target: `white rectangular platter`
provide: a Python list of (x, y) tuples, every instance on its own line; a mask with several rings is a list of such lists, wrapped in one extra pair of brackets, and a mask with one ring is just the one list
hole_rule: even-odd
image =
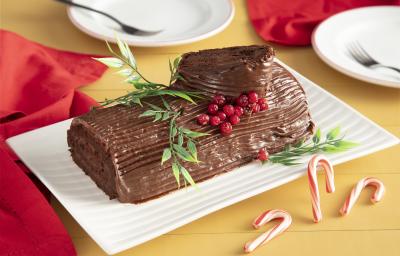
[[(66, 136), (71, 120), (67, 120), (62, 122), (10, 138), (7, 142), (22, 160), (64, 206), (76, 220), (97, 243), (109, 254), (114, 254), (154, 238), (220, 209), (296, 179), (305, 174), (306, 164), (309, 157), (304, 158), (301, 165), (289, 167), (278, 165), (262, 165), (257, 161), (228, 173), (198, 184), (200, 189), (196, 190), (191, 188), (181, 190), (152, 201), (137, 205), (120, 203), (116, 200), (110, 200), (95, 184), (71, 159), (67, 144)], [(334, 164), (340, 163), (375, 152), (399, 143), (399, 139), (386, 131), (329, 93), (302, 76), (293, 70), (288, 68), (299, 80), (303, 86), (307, 94), (312, 117), (316, 124), (325, 133), (339, 124), (346, 133), (346, 139), (362, 143), (357, 147), (343, 153), (328, 155)]]

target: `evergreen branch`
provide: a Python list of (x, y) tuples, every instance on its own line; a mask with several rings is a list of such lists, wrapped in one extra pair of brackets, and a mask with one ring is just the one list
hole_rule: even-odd
[(199, 163), (195, 139), (209, 134), (198, 132), (179, 126), (176, 121), (178, 117), (182, 114), (182, 111), (173, 111), (169, 104), (162, 98), (164, 107), (157, 106), (149, 103), (145, 103), (150, 108), (142, 113), (139, 117), (153, 117), (153, 122), (162, 121), (169, 119), (169, 146), (163, 150), (163, 153), (161, 159), (161, 165), (172, 158), (172, 170), (179, 188), (180, 184), (180, 177), (182, 174), (186, 187), (186, 182), (194, 186), (196, 185), (189, 173), (185, 168), (182, 163), (183, 162)]
[(117, 44), (119, 49), (119, 53), (115, 52), (107, 41), (106, 44), (113, 57), (101, 58), (93, 58), (96, 60), (106, 65), (111, 68), (119, 69), (118, 74), (124, 76), (126, 82), (133, 85), (135, 90), (127, 93), (126, 95), (112, 99), (106, 99), (100, 103), (102, 107), (111, 105), (120, 104), (132, 106), (136, 104), (142, 106), (141, 100), (148, 97), (157, 96), (164, 96), (168, 95), (181, 98), (195, 104), (194, 98), (202, 98), (203, 94), (204, 93), (169, 89), (169, 87), (172, 83), (181, 78), (177, 71), (178, 66), (180, 61), (180, 57), (176, 58), (173, 63), (169, 62), (171, 75), (170, 76), (169, 85), (159, 83), (155, 83), (144, 77), (142, 73), (138, 69), (135, 58), (126, 42), (122, 42), (117, 37)]
[[(136, 104), (142, 106), (144, 102), (149, 108), (138, 117), (153, 117), (153, 122), (169, 120), (169, 147), (164, 149), (161, 159), (161, 165), (172, 158), (172, 172), (175, 177), (179, 188), (180, 184), (180, 176), (182, 175), (186, 187), (187, 182), (195, 187), (195, 183), (190, 175), (189, 171), (183, 166), (182, 162), (186, 162), (199, 163), (195, 139), (199, 137), (208, 135), (208, 134), (192, 131), (183, 127), (178, 126), (176, 120), (182, 113), (182, 111), (174, 111), (163, 96), (168, 96), (181, 98), (195, 105), (194, 99), (203, 98), (203, 93), (197, 92), (170, 89), (169, 86), (178, 79), (184, 79), (178, 74), (177, 70), (180, 61), (180, 57), (176, 58), (173, 62), (169, 61), (170, 75), (169, 84), (167, 85), (152, 82), (143, 76), (139, 71), (134, 57), (127, 43), (120, 41), (117, 37), (117, 44), (119, 49), (119, 53), (115, 52), (107, 41), (106, 44), (113, 57), (101, 58), (94, 58), (99, 61), (111, 68), (115, 68), (119, 69), (118, 74), (126, 77), (125, 81), (133, 85), (135, 89), (122, 96), (112, 99), (105, 99), (100, 106), (108, 106), (118, 104), (132, 106)], [(162, 107), (151, 104), (143, 101), (144, 98), (159, 96), (162, 101)]]
[(323, 141), (321, 143), (321, 130), (318, 128), (310, 143), (305, 144), (302, 141), (292, 147), (288, 147), (284, 150), (278, 153), (271, 155), (268, 160), (262, 162), (264, 163), (269, 162), (273, 163), (277, 163), (289, 166), (294, 165), (300, 164), (299, 162), (302, 156), (321, 152), (330, 153), (336, 153), (346, 151), (360, 144), (353, 142), (344, 140), (344, 136), (339, 137), (340, 131), (340, 127), (338, 126), (328, 132)]

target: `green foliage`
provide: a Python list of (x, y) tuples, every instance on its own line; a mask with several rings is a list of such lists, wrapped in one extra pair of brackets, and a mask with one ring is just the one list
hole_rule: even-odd
[[(183, 99), (193, 104), (196, 104), (194, 100), (202, 97), (203, 93), (171, 89), (168, 87), (178, 79), (184, 80), (177, 71), (181, 57), (176, 58), (173, 62), (169, 61), (170, 77), (169, 84), (167, 85), (151, 82), (142, 75), (139, 71), (134, 56), (126, 42), (122, 42), (117, 37), (117, 42), (119, 53), (115, 52), (110, 45), (106, 41), (107, 47), (114, 57), (100, 58), (95, 59), (111, 68), (115, 68), (119, 69), (116, 73), (124, 77), (126, 82), (132, 85), (134, 90), (120, 97), (113, 99), (106, 99), (100, 104), (103, 106), (108, 106), (117, 104), (121, 104), (129, 106), (138, 105), (142, 107), (144, 103), (149, 108), (139, 115), (141, 117), (153, 117), (153, 122), (169, 120), (169, 147), (164, 149), (161, 159), (161, 165), (168, 161), (172, 161), (172, 171), (179, 188), (181, 174), (184, 179), (186, 185), (187, 182), (192, 185), (196, 185), (187, 169), (181, 163), (186, 162), (199, 163), (195, 141), (196, 138), (209, 134), (192, 131), (177, 125), (176, 120), (181, 114), (181, 111), (174, 111), (163, 96), (169, 96)], [(162, 107), (145, 102), (143, 99), (156, 96), (160, 97), (162, 101)]]
[(315, 134), (312, 139), (312, 141), (315, 143), (313, 144), (318, 144), (321, 138), (321, 130), (318, 128)]
[(300, 158), (304, 155), (312, 154), (320, 152), (331, 153), (336, 153), (346, 151), (360, 144), (354, 142), (343, 140), (343, 137), (339, 137), (340, 131), (340, 127), (338, 126), (328, 132), (323, 142), (320, 141), (322, 136), (320, 128), (318, 129), (312, 139), (312, 143), (305, 144), (302, 141), (293, 146), (294, 147), (286, 146), (284, 151), (275, 154), (270, 156), (268, 160), (263, 162), (279, 163), (284, 165), (289, 166), (300, 164), (299, 163)]
[(117, 43), (119, 51), (118, 53), (114, 51), (110, 45), (106, 42), (108, 48), (113, 57), (101, 58), (93, 58), (96, 60), (106, 65), (111, 68), (119, 69), (116, 73), (124, 77), (126, 82), (132, 85), (135, 90), (129, 92), (125, 95), (114, 99), (107, 99), (102, 102), (100, 102), (102, 106), (107, 106), (117, 104), (132, 106), (136, 104), (142, 106), (142, 99), (157, 96), (164, 96), (168, 95), (174, 97), (178, 97), (195, 104), (194, 98), (202, 98), (202, 93), (170, 89), (167, 87), (178, 79), (183, 79), (176, 70), (180, 61), (180, 57), (176, 58), (173, 62), (169, 62), (170, 70), (171, 73), (170, 78), (169, 85), (166, 85), (152, 82), (145, 78), (139, 71), (134, 56), (126, 42), (122, 42), (117, 37)]
[(149, 103), (144, 103), (150, 108), (139, 115), (142, 117), (152, 117), (154, 122), (169, 119), (169, 147), (164, 149), (161, 159), (161, 165), (170, 160), (172, 161), (172, 170), (179, 187), (180, 185), (180, 176), (181, 174), (184, 178), (185, 183), (194, 184), (193, 180), (190, 176), (189, 172), (183, 167), (182, 162), (200, 163), (197, 157), (197, 150), (195, 140), (197, 138), (208, 135), (207, 133), (201, 133), (182, 127), (177, 124), (176, 120), (181, 114), (181, 112), (173, 111), (169, 103), (162, 98), (163, 108)]
[[(193, 180), (186, 168), (182, 165), (182, 161), (184, 162), (199, 163), (197, 153), (197, 149), (195, 139), (209, 134), (205, 133), (201, 133), (189, 130), (189, 129), (178, 126), (176, 120), (180, 113), (173, 112), (170, 114), (174, 116), (169, 120), (169, 147), (164, 150), (164, 154), (167, 150), (172, 155), (167, 158), (172, 160), (172, 167), (173, 173), (178, 184), (180, 187), (180, 175), (182, 175), (184, 179), (185, 183), (187, 182), (192, 185), (196, 185)], [(167, 157), (162, 158), (162, 162), (166, 161)]]

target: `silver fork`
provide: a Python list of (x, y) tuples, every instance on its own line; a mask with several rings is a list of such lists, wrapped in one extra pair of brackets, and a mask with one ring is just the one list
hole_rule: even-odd
[(61, 3), (80, 8), (84, 9), (101, 14), (107, 17), (115, 22), (120, 25), (121, 29), (125, 32), (129, 34), (136, 34), (147, 35), (156, 34), (162, 31), (161, 29), (157, 30), (149, 30), (139, 29), (139, 28), (128, 25), (122, 22), (111, 15), (99, 10), (94, 9), (90, 7), (74, 2), (71, 0), (54, 0)]
[(349, 43), (347, 47), (349, 55), (355, 60), (362, 65), (368, 68), (375, 68), (380, 67), (390, 69), (396, 71), (400, 73), (400, 69), (395, 67), (382, 64), (377, 61), (369, 55), (361, 45), (360, 43), (356, 41), (356, 42)]

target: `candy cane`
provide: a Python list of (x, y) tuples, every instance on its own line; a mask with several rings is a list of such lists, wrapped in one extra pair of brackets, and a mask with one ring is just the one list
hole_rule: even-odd
[(334, 180), (334, 173), (333, 168), (329, 160), (325, 156), (321, 155), (314, 155), (310, 160), (308, 166), (308, 176), (311, 195), (313, 211), (314, 222), (317, 223), (322, 219), (322, 215), (320, 205), (320, 198), (317, 179), (317, 167), (320, 165), (325, 170), (326, 182), (326, 190), (329, 194), (335, 191)]
[(247, 253), (254, 251), (257, 247), (266, 243), (273, 239), (275, 237), (282, 233), (291, 225), (292, 221), (290, 214), (283, 210), (276, 209), (274, 210), (270, 210), (265, 212), (256, 218), (253, 223), (253, 228), (257, 229), (264, 225), (268, 222), (274, 219), (281, 219), (281, 222), (266, 232), (262, 234), (254, 240), (246, 243), (243, 250)]
[(340, 210), (341, 215), (344, 216), (348, 215), (353, 206), (360, 195), (362, 190), (367, 186), (374, 186), (375, 188), (375, 193), (371, 196), (371, 200), (374, 204), (378, 202), (382, 199), (385, 192), (385, 188), (383, 182), (378, 179), (370, 177), (366, 177), (366, 178), (361, 179), (352, 190), (341, 209)]

